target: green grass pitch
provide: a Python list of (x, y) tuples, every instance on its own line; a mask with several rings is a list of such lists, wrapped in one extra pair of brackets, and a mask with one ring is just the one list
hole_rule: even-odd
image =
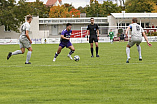
[[(138, 54), (136, 46), (131, 48), (131, 59), (129, 64), (125, 63), (126, 61), (126, 55), (125, 51), (127, 43), (125, 42), (117, 42), (113, 44), (107, 43), (99, 43), (99, 58), (91, 58), (90, 52), (90, 48), (89, 44), (73, 44), (76, 50), (72, 56), (76, 55), (80, 55), (80, 61), (78, 62), (73, 61), (67, 58), (67, 54), (69, 53), (69, 49), (63, 49), (61, 53), (57, 58), (56, 62), (52, 62), (54, 54), (58, 48), (58, 44), (54, 44), (32, 45), (33, 49), (31, 60), (32, 64), (30, 65), (25, 65), (26, 56), (27, 50), (24, 55), (20, 55), (12, 56), (10, 60), (6, 60), (7, 53), (19, 49), (19, 45), (0, 45), (0, 104), (157, 104), (157, 43), (152, 43), (153, 47), (148, 47), (146, 43), (141, 43), (143, 60), (142, 62), (138, 60)], [(95, 56), (95, 50), (94, 53)]]

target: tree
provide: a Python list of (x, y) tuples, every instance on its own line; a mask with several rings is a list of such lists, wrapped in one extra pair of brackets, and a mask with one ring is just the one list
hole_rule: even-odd
[(14, 0), (10, 0), (6, 1), (7, 0), (1, 0), (0, 5), (1, 10), (0, 13), (0, 24), (5, 26), (6, 27), (10, 30), (13, 30), (18, 32), (18, 27), (20, 26), (20, 22), (17, 18), (15, 14), (14, 15), (15, 1)]
[(152, 0), (155, 2), (151, 2), (154, 8), (155, 9), (151, 12), (153, 13), (157, 13), (157, 0)]
[(68, 13), (70, 13), (70, 17), (80, 17), (80, 11), (74, 8)]
[(99, 4), (97, 0), (92, 1), (94, 0), (92, 0), (90, 4), (90, 7), (89, 5), (85, 7), (86, 11), (87, 17), (98, 17), (96, 16), (101, 17), (102, 17), (110, 15), (110, 13), (117, 13), (121, 12), (122, 8), (121, 10), (121, 7), (118, 7), (117, 4), (113, 4), (113, 2), (111, 1), (104, 1), (103, 4)]
[(72, 4), (65, 3), (64, 6), (66, 9), (67, 7), (69, 12), (75, 7), (73, 6), (72, 5)]
[(70, 17), (70, 15), (68, 11), (68, 8), (65, 8), (63, 4), (62, 6), (57, 5), (59, 6), (54, 6), (50, 8), (49, 17), (50, 18), (63, 18)]
[(43, 2), (38, 1), (40, 0), (36, 0), (36, 2), (25, 2), (25, 0), (21, 0), (16, 4), (15, 5), (15, 0), (1, 0), (0, 5), (0, 25), (4, 25), (8, 27), (9, 29), (14, 31), (19, 32), (19, 28), (21, 24), (25, 21), (25, 16), (29, 14), (36, 16), (42, 17), (46, 17), (42, 14), (48, 14), (49, 12), (49, 8), (44, 5)]
[(91, 1), (90, 6), (89, 5), (85, 7), (86, 9), (86, 13), (87, 17), (97, 17), (99, 13), (100, 15), (102, 13), (101, 10), (102, 12), (101, 8), (101, 4), (99, 4), (97, 0), (93, 0), (95, 1)]
[(79, 13), (85, 13), (86, 11), (86, 9), (80, 6), (79, 8), (78, 6), (78, 10), (81, 12)]
[(152, 1), (153, 2), (152, 0), (147, 1), (149, 0), (127, 0), (127, 2), (125, 2), (126, 10), (125, 8), (126, 12), (131, 13), (137, 13), (146, 12), (150, 12), (154, 10), (153, 7)]

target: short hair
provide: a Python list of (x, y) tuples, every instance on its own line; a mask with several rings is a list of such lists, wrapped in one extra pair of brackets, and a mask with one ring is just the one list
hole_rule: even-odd
[(71, 23), (67, 23), (66, 26), (66, 27), (71, 26), (73, 25)]
[(26, 18), (28, 20), (33, 17), (31, 15), (27, 15)]
[(95, 18), (92, 18), (89, 20), (93, 19)]
[(137, 18), (132, 18), (132, 21), (135, 23), (137, 23)]

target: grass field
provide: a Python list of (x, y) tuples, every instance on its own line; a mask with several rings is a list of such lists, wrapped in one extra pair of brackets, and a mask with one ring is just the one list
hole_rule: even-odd
[(24, 55), (20, 55), (12, 56), (10, 60), (6, 60), (7, 53), (19, 49), (19, 45), (0, 45), (0, 104), (157, 104), (157, 43), (152, 43), (153, 47), (148, 47), (146, 43), (141, 43), (143, 60), (141, 63), (138, 59), (138, 54), (136, 46), (131, 48), (131, 59), (129, 64), (126, 64), (126, 56), (125, 51), (127, 42), (123, 42), (121, 43), (115, 43), (111, 45), (110, 43), (99, 43), (99, 52), (100, 58), (91, 58), (89, 44), (73, 44), (76, 50), (76, 52), (71, 56), (77, 55), (81, 58), (79, 62), (72, 61), (67, 58), (67, 55), (70, 49), (64, 49), (57, 59), (56, 62), (52, 62), (53, 57), (58, 47), (58, 44), (45, 45), (32, 45), (33, 49), (31, 60), (32, 64), (30, 65), (25, 65), (26, 56), (27, 50)]

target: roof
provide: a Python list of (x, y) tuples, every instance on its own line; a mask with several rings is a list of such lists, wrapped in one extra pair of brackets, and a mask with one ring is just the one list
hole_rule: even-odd
[[(52, 6), (58, 1), (56, 0), (49, 0), (46, 2), (46, 6)], [(61, 1), (63, 0), (58, 0), (59, 3), (63, 2)]]
[(132, 17), (141, 18), (157, 18), (157, 13), (127, 13), (124, 12), (120, 13), (111, 13), (112, 16), (116, 18), (134, 18)]

